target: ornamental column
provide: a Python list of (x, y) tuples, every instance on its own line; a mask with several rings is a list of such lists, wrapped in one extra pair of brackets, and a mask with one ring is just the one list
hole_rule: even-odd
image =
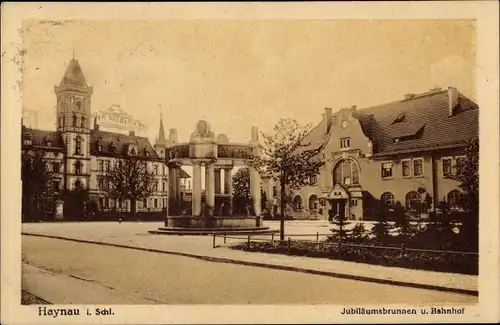
[(221, 194), (221, 167), (215, 167), (214, 170), (214, 180), (215, 190), (215, 194)]
[[(253, 209), (255, 216), (261, 216), (261, 181), (259, 172), (254, 168), (250, 168), (250, 191), (252, 202)], [(250, 143), (252, 146), (252, 155), (255, 157), (260, 155), (260, 147), (258, 141), (258, 127), (252, 127), (251, 141)]]
[(202, 191), (201, 180), (201, 162), (197, 161), (193, 161), (193, 166), (192, 201), (192, 213), (193, 217), (200, 217), (201, 213), (201, 195)]
[(224, 193), (230, 195), (229, 200), (229, 208), (228, 206), (229, 215), (232, 216), (233, 204), (233, 194), (232, 173), (232, 167), (230, 168), (224, 168)]
[(206, 181), (207, 181), (206, 188), (206, 201), (207, 215), (208, 217), (212, 217), (214, 213), (215, 198), (214, 177), (214, 167), (213, 163), (205, 163)]

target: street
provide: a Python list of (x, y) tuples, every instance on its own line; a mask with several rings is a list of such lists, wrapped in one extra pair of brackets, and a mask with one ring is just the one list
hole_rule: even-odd
[[(135, 294), (162, 304), (384, 304), (394, 303), (417, 304), (444, 304), (449, 303), (464, 304), (477, 302), (477, 297), (466, 295), (336, 278), (318, 275), (248, 266), (204, 261), (193, 258), (114, 247), (65, 241), (40, 237), (22, 236), (23, 263), (53, 272), (91, 281), (127, 294)], [(74, 287), (61, 287), (60, 290), (78, 290)], [(54, 303), (62, 304), (66, 301), (50, 301)], [(28, 292), (30, 288), (22, 288)]]

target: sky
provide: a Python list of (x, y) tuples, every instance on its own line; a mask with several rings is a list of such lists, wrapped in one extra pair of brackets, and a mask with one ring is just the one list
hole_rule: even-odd
[(475, 100), (475, 26), (472, 20), (420, 20), (205, 20), (95, 21), (87, 20), (58, 23), (39, 21), (24, 21), (23, 44), (25, 49), (23, 81), (23, 107), (38, 112), (38, 128), (55, 130), (55, 103), (54, 86), (59, 83), (73, 54), (80, 64), (88, 84), (93, 86), (92, 112), (104, 110), (115, 104), (148, 126), (148, 136), (153, 143), (157, 134), (161, 111), (165, 129), (177, 128), (179, 142), (187, 141), (198, 120), (206, 119), (216, 134), (225, 133), (232, 142), (250, 142), (251, 126), (258, 126), (262, 132), (269, 132), (280, 117), (296, 118), (301, 124), (318, 123), (326, 106), (335, 110), (355, 105), (359, 108), (402, 99), (406, 93), (420, 93), (436, 87), (456, 86), (461, 93)]

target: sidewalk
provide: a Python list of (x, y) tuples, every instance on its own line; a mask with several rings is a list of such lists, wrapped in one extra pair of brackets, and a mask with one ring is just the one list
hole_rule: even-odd
[[(428, 289), (468, 294), (478, 295), (478, 276), (407, 269), (374, 265), (344, 261), (261, 253), (254, 253), (232, 250), (225, 247), (213, 248), (213, 236), (172, 236), (147, 234), (147, 230), (156, 229), (157, 223), (141, 223), (119, 224), (114, 223), (84, 224), (67, 224), (23, 224), (23, 235), (36, 235), (97, 244), (104, 244), (129, 248), (187, 256), (215, 262), (231, 263), (302, 272), (365, 281)], [(217, 237), (215, 245), (222, 245), (223, 238)], [(233, 239), (227, 243), (238, 241)]]

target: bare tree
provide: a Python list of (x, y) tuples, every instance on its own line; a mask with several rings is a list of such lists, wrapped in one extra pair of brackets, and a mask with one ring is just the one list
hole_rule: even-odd
[(284, 231), (284, 225), (286, 210), (286, 205), (287, 189), (293, 190), (297, 189), (308, 184), (310, 179), (318, 174), (320, 168), (324, 163), (319, 155), (320, 148), (311, 148), (311, 144), (304, 139), (310, 130), (310, 125), (302, 126), (295, 120), (287, 118), (288, 119), (280, 119), (273, 129), (273, 134), (263, 134), (264, 142), (263, 148), (261, 156), (251, 160), (249, 164), (261, 172), (270, 174), (272, 179), (280, 184), (280, 203), (281, 209), (280, 232), (280, 239), (284, 240), (285, 236)]
[(129, 157), (117, 159), (105, 176), (110, 185), (104, 188), (108, 195), (108, 196), (114, 199), (125, 200), (130, 200), (131, 208), (131, 213), (134, 219), (136, 217), (137, 209), (137, 201), (148, 197), (155, 191), (157, 184), (154, 173), (148, 168), (148, 161), (146, 160), (135, 157)]

